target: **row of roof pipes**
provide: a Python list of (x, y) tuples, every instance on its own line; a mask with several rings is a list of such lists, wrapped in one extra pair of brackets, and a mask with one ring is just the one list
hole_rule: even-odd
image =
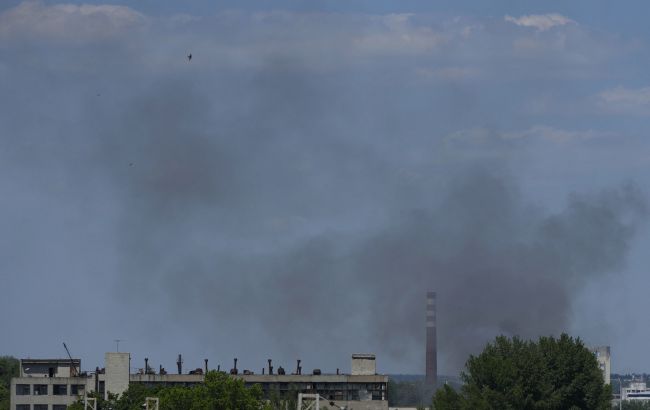
[[(188, 374), (195, 375), (200, 375), (207, 374), (208, 370), (208, 359), (204, 359), (204, 368), (197, 368), (193, 370), (190, 370)], [(141, 371), (142, 374), (155, 374), (155, 371), (148, 365), (148, 358), (145, 358), (145, 367)], [(177, 366), (178, 374), (183, 374), (182, 371), (183, 362), (181, 353), (179, 354), (176, 362)], [(234, 357), (234, 364), (232, 369), (228, 372), (232, 375), (239, 375), (239, 370), (237, 364), (238, 359)], [(297, 359), (296, 371), (290, 374), (294, 375), (302, 375), (301, 359)], [(268, 359), (268, 375), (274, 375), (274, 368), (272, 364), (272, 359)], [(281, 366), (277, 368), (277, 375), (286, 375), (286, 370)], [(158, 374), (166, 376), (167, 372), (161, 364)], [(242, 375), (251, 375), (256, 374), (250, 370), (243, 370)], [(314, 375), (321, 375), (322, 373), (320, 369), (316, 368), (312, 373)], [(336, 371), (337, 376), (341, 373), (338, 367)], [(262, 367), (262, 375), (264, 375), (266, 369)], [(221, 371), (219, 364), (216, 370)]]

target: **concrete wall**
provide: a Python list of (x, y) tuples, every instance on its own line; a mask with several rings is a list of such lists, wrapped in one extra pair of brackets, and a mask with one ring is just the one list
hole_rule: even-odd
[(603, 373), (603, 377), (606, 384), (610, 384), (611, 380), (611, 362), (610, 347), (608, 346), (593, 347), (591, 350), (595, 355), (599, 365), (599, 367)]
[(369, 354), (352, 354), (351, 373), (353, 375), (376, 375), (376, 364), (375, 355)]
[(108, 398), (108, 393), (116, 394), (120, 395), (128, 389), (130, 377), (130, 353), (108, 352), (105, 355), (105, 398)]

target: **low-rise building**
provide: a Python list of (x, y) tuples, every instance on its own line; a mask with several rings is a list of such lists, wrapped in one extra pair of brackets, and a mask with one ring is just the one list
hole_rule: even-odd
[(627, 387), (623, 387), (621, 393), (621, 399), (625, 401), (628, 400), (639, 401), (643, 401), (650, 400), (650, 390), (645, 382), (633, 382)]
[[(130, 353), (105, 353), (105, 367), (89, 374), (80, 372), (81, 361), (77, 358), (72, 361), (63, 359), (45, 360), (22, 360), (20, 376), (12, 379), (11, 410), (63, 410), (69, 405), (90, 392), (97, 391), (107, 397), (109, 393), (121, 395), (131, 384), (143, 384), (149, 386), (172, 386), (176, 385), (189, 386), (204, 383), (204, 375), (202, 369), (196, 369), (187, 374), (171, 374), (161, 371), (157, 374), (146, 365), (142, 372), (130, 373)], [(268, 373), (256, 374), (247, 370), (241, 372), (235, 367), (230, 370), (231, 377), (243, 380), (246, 386), (260, 385), (267, 399), (276, 393), (280, 397), (292, 394), (302, 393), (317, 394), (334, 406), (351, 410), (388, 410), (387, 392), (388, 376), (376, 373), (375, 356), (366, 354), (352, 355), (351, 373), (324, 374), (318, 369), (313, 370), (311, 374), (303, 374), (299, 361), (294, 372), (290, 374), (280, 367), (275, 372), (269, 361)]]

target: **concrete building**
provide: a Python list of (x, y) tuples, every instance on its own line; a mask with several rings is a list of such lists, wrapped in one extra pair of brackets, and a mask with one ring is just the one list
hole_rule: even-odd
[(599, 367), (602, 371), (604, 380), (606, 384), (611, 384), (611, 367), (610, 346), (600, 346), (591, 348), (591, 350), (594, 354), (598, 362)]
[(631, 382), (630, 386), (622, 388), (621, 395), (621, 399), (624, 401), (630, 400), (635, 401), (645, 401), (650, 400), (650, 390), (647, 386), (645, 382)]
[(20, 363), (20, 377), (12, 378), (10, 402), (12, 410), (65, 410), (69, 404), (73, 403), (85, 394), (92, 386), (91, 380), (88, 376), (80, 374), (80, 367), (81, 363), (79, 359), (27, 359), (23, 359)]
[[(204, 383), (204, 370), (199, 368), (191, 371), (187, 374), (182, 374), (182, 360), (179, 356), (179, 374), (168, 374), (161, 368), (157, 375), (150, 367), (146, 358), (144, 369), (136, 373), (130, 373), (131, 362), (129, 353), (106, 353), (104, 370), (97, 368), (94, 373), (80, 373), (81, 360), (76, 359), (71, 363), (70, 359), (40, 360), (21, 360), (21, 376), (12, 379), (11, 390), (11, 410), (62, 410), (89, 392), (98, 391), (106, 396), (110, 393), (121, 395), (130, 385), (135, 383), (150, 386), (172, 386), (177, 385), (188, 386)], [(281, 366), (275, 371), (269, 359), (268, 367), (259, 374), (246, 370), (240, 373), (236, 363), (230, 371), (231, 377), (243, 380), (247, 386), (260, 385), (267, 399), (274, 392), (282, 396), (290, 392), (317, 394), (340, 408), (344, 407), (349, 410), (388, 410), (387, 392), (388, 376), (376, 374), (376, 357), (371, 354), (353, 354), (351, 364), (351, 373), (322, 374), (319, 369), (314, 369), (311, 374), (303, 374), (299, 360), (294, 372), (288, 374)], [(207, 360), (204, 369), (207, 371)]]
[(89, 392), (98, 391), (107, 397), (109, 392), (115, 394), (121, 394), (128, 388), (130, 359), (129, 353), (106, 353), (104, 370), (97, 369), (94, 373), (81, 372), (81, 359), (24, 359), (20, 361), (20, 376), (11, 380), (11, 410), (64, 410), (69, 405), (82, 398)]

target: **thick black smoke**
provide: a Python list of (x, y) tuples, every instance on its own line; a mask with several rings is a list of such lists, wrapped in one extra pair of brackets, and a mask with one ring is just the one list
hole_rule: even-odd
[[(233, 75), (229, 82), (196, 84), (172, 79), (153, 85), (109, 119), (97, 119), (112, 124), (102, 138), (95, 161), (107, 165), (123, 212), (118, 232), (122, 276), (128, 300), (141, 300), (142, 289), (154, 289), (147, 298), (165, 307), (165, 320), (179, 323), (216, 349), (220, 340), (257, 335), (260, 348), (286, 357), (331, 358), (358, 351), (370, 351), (412, 364), (423, 360), (424, 291), (435, 290), (439, 296), (439, 347), (444, 371), (457, 371), (468, 355), (499, 333), (532, 337), (567, 330), (572, 297), (588, 282), (621, 269), (638, 223), (647, 210), (642, 196), (631, 185), (595, 194), (572, 194), (562, 212), (549, 212), (530, 203), (522, 194), (507, 155), (466, 158), (448, 147), (454, 143), (423, 124), (401, 124), (406, 118), (388, 105), (356, 106), (357, 100), (346, 93), (347, 84), (320, 84), (304, 75), (271, 69), (271, 74)], [(512, 147), (494, 135), (486, 143), (486, 151), (508, 152)], [(373, 119), (397, 126), (378, 128)]]

